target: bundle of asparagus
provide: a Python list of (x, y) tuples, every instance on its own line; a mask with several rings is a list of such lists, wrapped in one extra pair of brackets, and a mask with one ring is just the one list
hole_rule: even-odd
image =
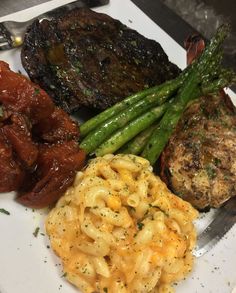
[(130, 153), (140, 155), (149, 160), (152, 165), (155, 163), (168, 141), (184, 111), (191, 101), (201, 96), (215, 93), (234, 82), (236, 79), (235, 73), (229, 69), (222, 68), (221, 64), (222, 58), (222, 44), (229, 32), (229, 25), (223, 25), (217, 30), (216, 34), (211, 40), (201, 55), (190, 65), (175, 79), (158, 86), (142, 91), (127, 98), (82, 124), (80, 129), (82, 140), (80, 144), (81, 148), (85, 150), (87, 154), (93, 154), (100, 156), (110, 153)]

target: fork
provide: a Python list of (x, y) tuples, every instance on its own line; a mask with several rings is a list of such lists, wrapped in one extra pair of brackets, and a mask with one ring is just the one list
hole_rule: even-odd
[(54, 9), (24, 22), (8, 21), (0, 22), (0, 51), (7, 50), (21, 46), (23, 43), (25, 34), (27, 30), (28, 26), (32, 24), (34, 20), (38, 19), (40, 22), (44, 19), (50, 20), (58, 15), (58, 16), (62, 13), (69, 11), (75, 8), (87, 7), (92, 8), (105, 5), (109, 3), (109, 0), (78, 0), (73, 2), (72, 2)]
[(22, 45), (24, 36), (28, 26), (35, 20), (33, 19), (30, 20), (25, 22), (8, 21), (2, 22), (0, 24), (0, 51), (3, 50), (7, 50), (13, 48), (15, 48)]

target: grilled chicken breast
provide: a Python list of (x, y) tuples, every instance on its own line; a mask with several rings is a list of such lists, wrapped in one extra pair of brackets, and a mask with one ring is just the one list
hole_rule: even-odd
[(58, 106), (71, 113), (83, 105), (99, 109), (105, 109), (127, 96), (148, 87), (156, 85), (173, 78), (180, 72), (177, 66), (171, 63), (159, 43), (148, 39), (109, 16), (101, 13), (97, 13), (87, 8), (82, 8), (55, 15), (51, 20), (36, 21), (30, 26), (26, 34), (22, 51), (22, 63), (32, 81), (40, 85), (54, 100)]
[(161, 158), (161, 177), (167, 184), (172, 191), (191, 203), (197, 208), (201, 210), (207, 209), (211, 207), (217, 208), (225, 202), (229, 198), (236, 195), (236, 110), (229, 97), (223, 91), (215, 96), (202, 97), (201, 99), (194, 102), (185, 112), (174, 133), (164, 151)]

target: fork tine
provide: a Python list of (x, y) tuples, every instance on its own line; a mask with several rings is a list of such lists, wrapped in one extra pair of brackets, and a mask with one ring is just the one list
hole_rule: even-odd
[(9, 44), (7, 41), (3, 43), (0, 43), (0, 51), (11, 49), (13, 47), (10, 45)]
[(4, 22), (0, 22), (0, 35), (8, 41), (11, 41), (11, 35), (10, 33), (6, 28), (4, 24)]
[(0, 35), (0, 43), (8, 42), (7, 41), (5, 37)]
[(12, 48), (13, 48), (11, 37), (11, 36), (7, 29), (5, 28), (4, 23), (5, 22), (0, 22), (0, 51), (7, 50), (8, 50)]

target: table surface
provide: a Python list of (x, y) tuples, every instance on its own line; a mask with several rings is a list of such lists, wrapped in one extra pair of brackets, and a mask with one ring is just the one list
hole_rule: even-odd
[(16, 0), (18, 1), (12, 0), (1, 0), (0, 3), (0, 16), (3, 16), (12, 13), (28, 8), (42, 3), (47, 2), (47, 0)]

